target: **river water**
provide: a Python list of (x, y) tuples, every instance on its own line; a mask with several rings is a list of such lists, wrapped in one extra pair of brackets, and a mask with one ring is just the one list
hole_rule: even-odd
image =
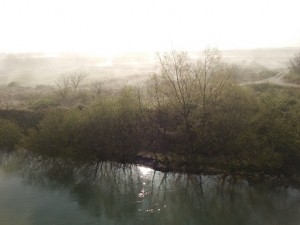
[(136, 225), (149, 224), (158, 225), (237, 225), (300, 225), (300, 190), (292, 186), (284, 187), (270, 181), (252, 182), (236, 177), (225, 177), (221, 175), (206, 175), (196, 176), (172, 173), (163, 173), (141, 166), (124, 166), (110, 163), (93, 165), (89, 164), (75, 166), (71, 163), (59, 162), (52, 160), (37, 159), (12, 156), (6, 156), (1, 159), (0, 170), (0, 225), (91, 225), (96, 224), (113, 225)]

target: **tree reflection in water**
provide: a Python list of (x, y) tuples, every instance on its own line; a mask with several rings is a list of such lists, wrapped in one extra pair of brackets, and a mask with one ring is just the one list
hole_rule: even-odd
[(36, 158), (31, 156), (21, 157), (6, 155), (1, 164), (2, 169), (8, 173), (21, 173), (24, 184), (34, 186), (45, 192), (66, 190), (70, 195), (72, 200), (78, 203), (82, 211), (92, 217), (96, 217), (101, 222), (108, 224), (188, 224), (222, 225), (229, 224), (233, 225), (248, 224), (287, 224), (292, 225), (300, 224), (300, 192), (296, 189), (277, 186), (267, 182), (253, 184), (244, 179), (230, 176), (225, 177), (221, 175), (192, 175), (173, 173), (164, 173), (140, 166), (119, 164), (110, 162), (104, 163), (86, 163), (78, 165), (61, 160)]

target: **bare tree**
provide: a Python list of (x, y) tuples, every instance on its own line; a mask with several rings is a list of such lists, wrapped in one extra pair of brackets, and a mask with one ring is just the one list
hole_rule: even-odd
[(220, 97), (225, 88), (229, 83), (230, 80), (229, 77), (230, 76), (229, 69), (223, 62), (222, 64), (220, 52), (216, 49), (209, 49), (209, 48), (204, 51), (203, 55), (197, 62), (193, 69), (193, 73), (196, 79), (198, 92), (198, 104), (200, 104), (203, 116), (202, 121), (203, 130), (207, 120), (207, 113), (208, 115), (207, 109), (208, 103), (216, 102), (217, 98)]
[(87, 76), (87, 74), (85, 73), (80, 72), (82, 73), (74, 73), (69, 75), (69, 78), (70, 84), (72, 87), (74, 91), (75, 92), (76, 92), (78, 88), (83, 81)]
[(96, 96), (99, 98), (102, 97), (102, 96), (104, 92), (103, 81), (93, 81), (91, 84), (91, 89), (92, 91), (95, 95)]
[(75, 91), (76, 93), (78, 88), (82, 82), (87, 76), (87, 74), (83, 73), (74, 73), (67, 75), (65, 74), (60, 77), (56, 82), (56, 86), (58, 94), (63, 98), (66, 98), (70, 93), (73, 88), (74, 93)]
[(158, 157), (156, 153), (158, 151), (161, 155), (160, 160), (169, 163), (170, 161), (170, 153), (168, 150), (167, 133), (170, 134), (170, 125), (168, 119), (168, 96), (164, 90), (164, 86), (162, 85), (163, 81), (159, 75), (154, 74), (149, 81), (147, 85), (147, 97), (148, 95), (147, 103), (151, 108), (155, 110), (154, 118), (148, 119), (149, 123), (150, 131), (149, 133), (151, 137), (149, 138), (152, 142), (151, 146), (150, 146), (155, 159), (158, 163)]
[[(203, 143), (207, 142), (207, 136), (210, 132), (209, 120), (213, 118), (213, 110), (216, 104), (230, 83), (230, 72), (229, 67), (222, 63), (220, 52), (216, 49), (206, 49), (201, 57), (197, 61), (190, 58), (186, 52), (173, 52), (165, 54), (161, 57), (159, 55), (159, 61), (161, 70), (159, 75), (153, 83), (153, 94), (156, 98), (157, 109), (158, 114), (162, 108), (162, 105), (173, 108), (173, 112), (177, 113), (178, 122), (183, 130), (186, 145), (189, 150), (189, 156), (193, 157), (195, 150), (192, 143), (195, 143), (195, 138), (199, 138), (195, 133), (200, 134)], [(167, 133), (171, 137), (171, 133)], [(163, 99), (165, 99), (163, 104)], [(196, 132), (197, 130), (201, 132)]]
[(292, 69), (295, 74), (299, 74), (300, 76), (300, 53), (299, 53), (296, 55), (289, 61)]
[(60, 77), (56, 82), (56, 88), (58, 93), (62, 98), (66, 98), (69, 94), (71, 89), (71, 85), (70, 81), (69, 76), (64, 75)]
[(192, 75), (192, 67), (191, 60), (185, 52), (176, 52), (174, 51), (169, 54), (166, 54), (162, 57), (159, 56), (159, 60), (161, 69), (161, 76), (164, 93), (171, 103), (176, 110), (179, 117), (184, 122), (187, 133), (189, 133), (190, 129), (190, 121), (189, 121), (193, 107), (195, 107), (194, 103), (195, 103), (196, 84), (195, 79)]
[(163, 89), (162, 81), (158, 75), (154, 74), (148, 83), (147, 94), (148, 98), (148, 105), (149, 105), (157, 111), (157, 116), (159, 127), (160, 128), (161, 128), (163, 133), (165, 133), (167, 129), (166, 124), (165, 111), (164, 106), (166, 105), (167, 97), (164, 92)]

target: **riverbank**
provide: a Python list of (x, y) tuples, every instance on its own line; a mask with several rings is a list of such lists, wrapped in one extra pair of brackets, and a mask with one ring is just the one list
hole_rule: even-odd
[(128, 164), (134, 164), (147, 167), (157, 171), (168, 173), (183, 173), (191, 175), (222, 175), (222, 180), (229, 176), (233, 176), (237, 179), (246, 179), (250, 182), (257, 183), (264, 181), (285, 187), (292, 186), (299, 188), (300, 186), (300, 171), (291, 171), (287, 172), (279, 171), (271, 173), (266, 173), (262, 171), (248, 171), (244, 170), (238, 171), (228, 170), (230, 169), (219, 168), (212, 166), (208, 167), (202, 166), (191, 168), (184, 166), (168, 165), (156, 161), (154, 157), (149, 154), (141, 153), (131, 162)]
[[(25, 148), (31, 153), (41, 157), (71, 160), (77, 162), (113, 161), (129, 164), (140, 164), (164, 172), (176, 172), (192, 174), (216, 174), (235, 175), (245, 177), (249, 177), (254, 180), (260, 180), (266, 176), (284, 185), (290, 183), (299, 184), (299, 160), (297, 153), (297, 134), (289, 124), (285, 124), (290, 131), (289, 136), (282, 132), (288, 130), (277, 129), (272, 131), (271, 136), (252, 130), (253, 133), (235, 134), (236, 141), (245, 137), (247, 141), (232, 148), (225, 149), (222, 145), (213, 152), (205, 152), (206, 145), (203, 150), (199, 147), (192, 155), (188, 146), (192, 146), (181, 131), (169, 131), (163, 134), (151, 129), (145, 134), (144, 122), (135, 117), (124, 115), (124, 110), (117, 111), (110, 105), (103, 104), (101, 105), (94, 105), (81, 109), (77, 108), (55, 109), (44, 111), (34, 111), (0, 110), (0, 116), (5, 120), (6, 128), (0, 127), (1, 140), (5, 140), (3, 147), (10, 139), (10, 145)], [(263, 141), (266, 138), (278, 145), (272, 150), (263, 142), (249, 142), (256, 137)], [(260, 126), (265, 129), (266, 123), (277, 123), (267, 120)], [(156, 145), (149, 145), (154, 142), (152, 138), (157, 138)], [(15, 136), (17, 130), (20, 135)], [(197, 143), (197, 138), (192, 142)], [(139, 149), (145, 149), (142, 153)], [(111, 117), (109, 113), (114, 113)]]
[[(76, 87), (71, 88), (67, 86), (66, 95), (59, 95), (59, 88), (48, 99), (55, 98), (59, 104), (49, 105), (41, 111), (39, 106), (32, 110), (0, 110), (0, 146), (12, 151), (16, 148), (25, 148), (36, 156), (81, 162), (112, 161), (126, 163), (144, 164), (158, 170), (167, 172), (208, 173), (263, 174), (292, 176), (300, 171), (300, 156), (299, 152), (300, 138), (300, 89), (266, 84), (243, 86), (238, 86), (234, 79), (234, 71), (217, 60), (211, 82), (202, 79), (202, 74), (190, 73), (194, 62), (185, 53), (177, 53), (176, 57), (166, 54), (160, 64), (161, 69), (168, 66), (169, 70), (157, 74), (150, 78), (142, 89), (135, 86), (126, 86), (112, 92), (101, 92), (101, 85), (97, 96), (89, 92), (82, 92)], [(187, 70), (185, 75), (179, 79), (173, 69), (178, 60), (189, 66), (181, 68)], [(212, 61), (220, 58), (217, 50), (209, 50)], [(69, 81), (76, 75), (71, 75), (65, 78)], [(81, 104), (84, 97), (86, 104)], [(205, 85), (206, 93), (202, 92)], [(199, 68), (199, 72), (206, 68)]]

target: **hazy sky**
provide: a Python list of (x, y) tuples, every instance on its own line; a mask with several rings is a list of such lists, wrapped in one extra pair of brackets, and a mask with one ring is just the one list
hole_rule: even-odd
[(153, 51), (173, 49), (192, 50), (197, 50), (207, 47), (217, 47), (223, 49), (273, 47), (300, 46), (300, 0), (294, 0), (198, 0), (54, 0), (0, 0), (0, 52), (47, 52), (51, 53), (64, 52), (80, 52), (102, 54), (111, 54), (122, 51)]

